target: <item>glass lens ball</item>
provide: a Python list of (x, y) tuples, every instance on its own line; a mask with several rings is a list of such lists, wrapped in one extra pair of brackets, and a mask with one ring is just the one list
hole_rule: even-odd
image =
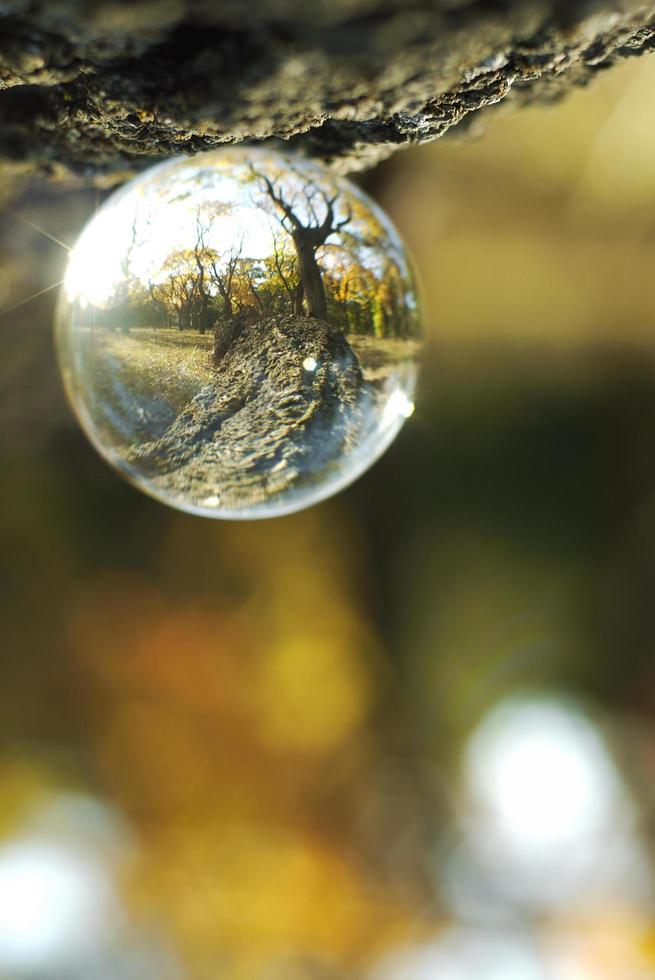
[(229, 148), (164, 163), (137, 177), (108, 199), (87, 224), (71, 254), (56, 316), (58, 352), (67, 392), (82, 425), (99, 452), (130, 481), (159, 500), (186, 511), (219, 518), (260, 518), (293, 512), (333, 494), (359, 476), (388, 447), (411, 411), (420, 342), (420, 321), (415, 281), (404, 246), (389, 219), (358, 187), (315, 163), (268, 149)]

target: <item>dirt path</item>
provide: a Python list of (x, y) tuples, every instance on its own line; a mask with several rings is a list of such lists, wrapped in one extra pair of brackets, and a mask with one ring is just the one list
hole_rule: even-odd
[(289, 488), (302, 475), (318, 475), (346, 450), (361, 426), (365, 402), (370, 397), (356, 356), (342, 333), (323, 321), (302, 317), (269, 318), (247, 327), (218, 365), (214, 382), (205, 386), (161, 437), (131, 452), (132, 459), (151, 471), (153, 485), (199, 504), (216, 497), (222, 507), (237, 509), (257, 503)]

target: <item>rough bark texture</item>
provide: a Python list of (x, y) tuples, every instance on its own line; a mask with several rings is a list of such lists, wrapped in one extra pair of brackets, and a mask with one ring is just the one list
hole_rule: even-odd
[(494, 103), (554, 98), (622, 58), (649, 50), (655, 43), (655, 4), (621, 0), (252, 0), (0, 0), (0, 175), (46, 172), (58, 177), (72, 172), (108, 184), (119, 180), (153, 158), (207, 148), (223, 142), (280, 138), (344, 171), (365, 169), (403, 145), (432, 140)]
[[(216, 497), (226, 509), (260, 505), (272, 495), (286, 491), (298, 481), (301, 486), (324, 471), (329, 472), (352, 440), (356, 442), (371, 393), (365, 382), (356, 356), (342, 332), (325, 322), (302, 316), (269, 317), (248, 326), (234, 337), (219, 364), (214, 381), (203, 389), (157, 440), (129, 453), (142, 469), (150, 469), (153, 487), (201, 506), (206, 497)], [(319, 367), (307, 372), (301, 364), (310, 356)]]

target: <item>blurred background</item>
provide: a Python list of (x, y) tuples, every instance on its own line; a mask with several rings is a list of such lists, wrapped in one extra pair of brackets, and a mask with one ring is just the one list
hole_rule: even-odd
[(404, 233), (424, 281), (428, 343), (416, 412), (387, 456), (350, 490), (320, 507), (282, 520), (240, 524), (207, 521), (167, 510), (124, 484), (93, 452), (64, 402), (50, 332), (57, 290), (41, 291), (62, 279), (67, 251), (43, 233), (70, 244), (104, 195), (88, 188), (28, 183), (5, 190), (0, 232), (0, 337), (3, 413), (0, 497), (2, 648), (0, 679), (0, 977), (7, 980), (630, 980), (655, 977), (655, 602), (655, 127), (655, 58), (621, 66), (561, 104), (486, 117), (484, 130), (399, 154), (364, 180)]

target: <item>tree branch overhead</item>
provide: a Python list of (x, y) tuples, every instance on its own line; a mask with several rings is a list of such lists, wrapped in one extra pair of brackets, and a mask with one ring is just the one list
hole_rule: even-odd
[(624, 0), (390, 0), (272, 0), (134, 0), (130, 3), (113, 0), (38, 2), (7, 0), (0, 7), (0, 168), (6, 174), (82, 175), (83, 179), (112, 184), (160, 157), (201, 151), (224, 143), (282, 141), (342, 172), (367, 168), (403, 146), (435, 139), (501, 101), (512, 103), (554, 99), (621, 59), (649, 51), (655, 43), (655, 4)]

